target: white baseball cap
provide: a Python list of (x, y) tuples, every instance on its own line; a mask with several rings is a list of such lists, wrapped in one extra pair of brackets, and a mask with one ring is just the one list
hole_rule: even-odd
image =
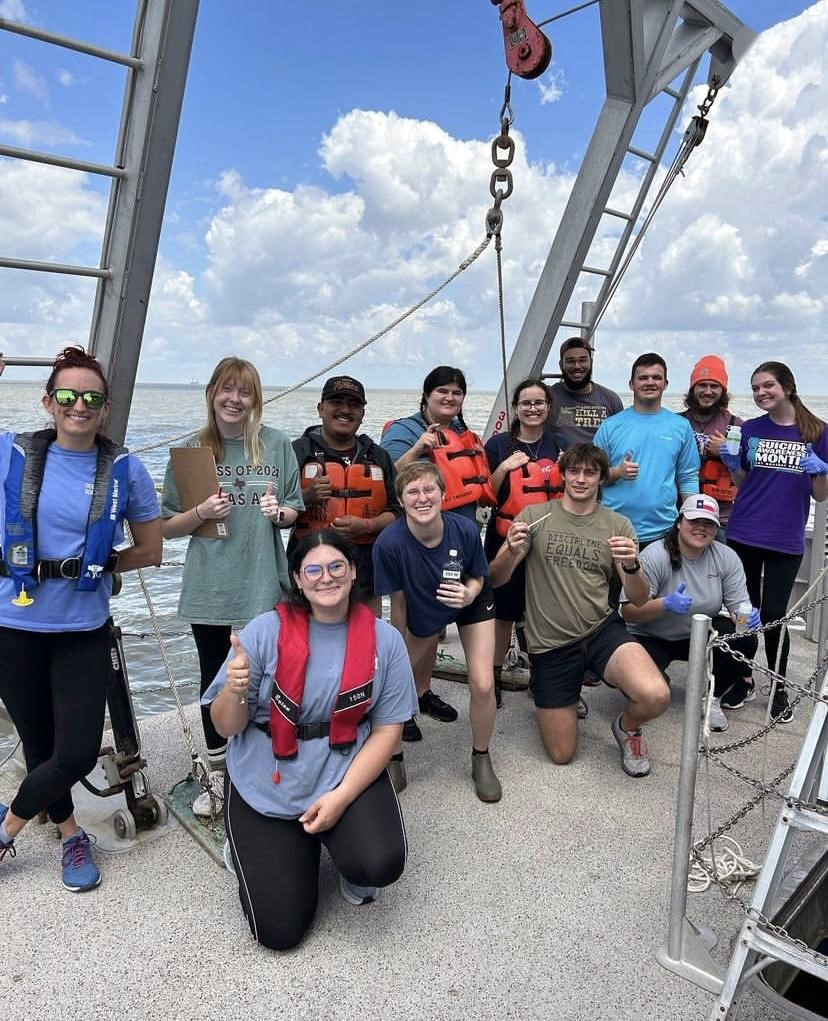
[(718, 502), (713, 498), (705, 494), (696, 494), (686, 498), (681, 506), (680, 513), (683, 517), (689, 520), (704, 519), (712, 521), (718, 526), (720, 525), (719, 510)]

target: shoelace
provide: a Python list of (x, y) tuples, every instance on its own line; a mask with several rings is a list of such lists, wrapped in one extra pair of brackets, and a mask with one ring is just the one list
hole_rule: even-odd
[(68, 865), (74, 868), (79, 868), (85, 865), (89, 861), (90, 855), (90, 841), (87, 835), (72, 840), (65, 845), (63, 855), (62, 864), (65, 868)]
[(642, 734), (639, 732), (637, 733), (628, 733), (627, 738), (632, 756), (636, 758), (647, 758), (647, 748)]
[(16, 850), (12, 842), (7, 844), (0, 843), (0, 861), (2, 861), (7, 854), (11, 857), (16, 857)]

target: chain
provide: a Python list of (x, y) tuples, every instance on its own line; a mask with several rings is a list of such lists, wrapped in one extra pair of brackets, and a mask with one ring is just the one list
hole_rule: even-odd
[(714, 74), (711, 79), (711, 82), (706, 96), (702, 103), (697, 106), (701, 117), (707, 117), (708, 114), (717, 96), (722, 84), (720, 76)]
[(502, 202), (511, 196), (513, 189), (513, 177), (509, 168), (513, 161), (515, 150), (514, 140), (509, 136), (509, 129), (514, 117), (510, 101), (511, 86), (508, 81), (504, 90), (504, 100), (500, 113), (500, 134), (492, 140), (491, 152), (494, 168), (490, 179), (489, 190), (494, 202), (492, 207), (487, 211), (485, 220), (487, 237), (495, 236), (496, 248), (499, 242), (503, 218), (501, 207)]

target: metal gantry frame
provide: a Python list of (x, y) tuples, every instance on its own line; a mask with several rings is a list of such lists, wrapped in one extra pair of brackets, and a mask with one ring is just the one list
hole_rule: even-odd
[[(723, 85), (757, 35), (716, 0), (601, 0), (600, 9), (606, 91), (606, 98), (507, 367), (507, 378), (513, 380), (542, 375), (549, 352), (562, 328), (588, 336), (630, 244), (644, 204), (704, 53), (710, 53), (709, 84), (715, 75)], [(650, 153), (632, 145), (633, 135), (648, 104), (662, 94), (672, 101), (655, 149)], [(627, 155), (644, 161), (647, 166), (631, 208), (620, 210), (608, 205), (618, 174)], [(611, 259), (606, 266), (592, 266), (585, 262), (597, 231), (604, 217), (623, 224)], [(579, 280), (597, 277), (601, 282), (591, 303), (592, 317), (568, 321), (563, 318)], [(486, 429), (486, 437), (504, 428), (508, 398), (502, 383)]]
[[(86, 266), (32, 261), (2, 255), (0, 269), (56, 273), (98, 278), (88, 348), (102, 363), (109, 377), (112, 408), (107, 431), (115, 441), (124, 441), (154, 270), (198, 8), (200, 0), (138, 0), (130, 53), (118, 53), (94, 45), (0, 17), (0, 29), (125, 66), (126, 76), (121, 118), (113, 165), (105, 165), (9, 146), (0, 146), (0, 156), (31, 161), (111, 178), (112, 182), (99, 266)], [(18, 357), (7, 353), (8, 365), (50, 365), (55, 357)]]

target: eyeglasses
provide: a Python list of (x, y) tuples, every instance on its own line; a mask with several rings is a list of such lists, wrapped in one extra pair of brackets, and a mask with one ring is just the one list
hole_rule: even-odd
[(302, 572), (306, 580), (314, 584), (320, 582), (326, 570), (332, 579), (340, 579), (345, 577), (347, 573), (349, 565), (346, 560), (334, 560), (326, 565), (312, 564), (306, 566), (302, 568)]
[(518, 409), (525, 410), (530, 410), (534, 408), (542, 408), (547, 406), (548, 402), (546, 399), (540, 399), (536, 400), (523, 400), (518, 402), (517, 405)]
[(106, 394), (95, 390), (79, 391), (69, 388), (57, 388), (47, 395), (55, 400), (60, 407), (69, 407), (74, 405), (79, 397), (81, 398), (85, 407), (91, 410), (99, 410), (107, 400)]

